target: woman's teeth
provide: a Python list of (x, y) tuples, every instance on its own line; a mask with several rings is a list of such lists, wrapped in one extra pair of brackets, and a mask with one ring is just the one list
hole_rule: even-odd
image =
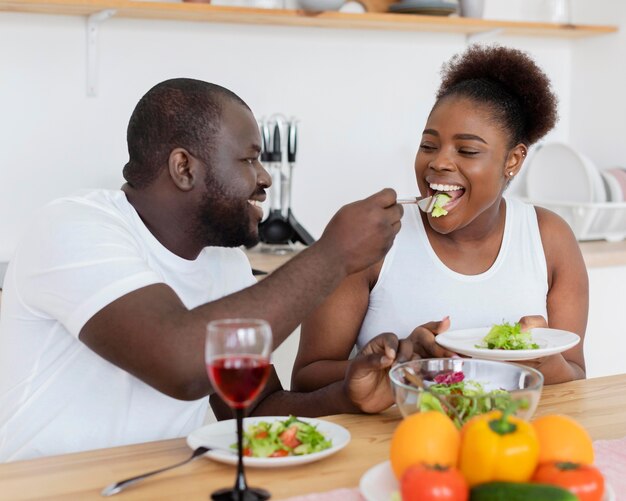
[(429, 185), (431, 189), (435, 190), (436, 191), (454, 191), (464, 189), (460, 186), (456, 185), (438, 184), (434, 184), (434, 183)]
[(262, 206), (260, 201), (256, 200), (248, 200), (248, 203), (252, 205), (257, 207), (261, 207)]

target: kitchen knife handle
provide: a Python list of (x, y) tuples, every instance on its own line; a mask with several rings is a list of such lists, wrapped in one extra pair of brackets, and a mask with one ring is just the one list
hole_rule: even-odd
[(288, 162), (294, 163), (296, 159), (297, 143), (297, 120), (293, 119), (288, 125)]
[(261, 162), (267, 162), (271, 160), (271, 152), (270, 135), (268, 126), (264, 119), (262, 120), (259, 125), (261, 136), (261, 145), (262, 149), (261, 154)]
[(271, 158), (272, 162), (282, 162), (282, 146), (281, 141), (280, 122), (276, 121), (273, 131), (273, 144)]

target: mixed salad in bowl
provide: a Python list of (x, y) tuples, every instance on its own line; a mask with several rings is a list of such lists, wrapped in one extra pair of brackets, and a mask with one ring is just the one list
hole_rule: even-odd
[[(440, 374), (434, 378), (435, 384), (430, 385), (427, 391), (423, 392), (418, 404), (420, 412), (435, 410), (442, 412), (452, 419), (459, 428), (468, 420), (477, 415), (483, 414), (492, 410), (505, 410), (511, 403), (512, 399), (510, 394), (507, 390), (497, 389), (487, 392), (480, 382), (472, 380), (466, 380), (462, 371), (445, 374)], [(523, 408), (528, 405), (527, 401), (523, 400), (518, 405)]]
[(512, 363), (477, 359), (450, 358), (414, 360), (398, 365), (391, 369), (389, 376), (391, 380), (396, 404), (403, 416), (433, 410), (447, 414), (459, 428), (472, 417), (486, 413), (492, 410), (504, 410), (515, 406), (515, 415), (528, 420), (533, 414), (537, 406), (543, 385), (543, 377), (540, 372), (532, 368)]

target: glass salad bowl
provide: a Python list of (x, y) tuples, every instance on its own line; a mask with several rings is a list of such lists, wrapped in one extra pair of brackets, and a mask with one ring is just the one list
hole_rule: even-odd
[(459, 427), (472, 417), (495, 409), (503, 410), (511, 405), (515, 408), (514, 414), (524, 419), (530, 419), (534, 413), (540, 398), (543, 385), (543, 375), (535, 369), (514, 363), (476, 359), (456, 358), (443, 358), (441, 359), (421, 359), (399, 364), (392, 368), (389, 374), (397, 406), (403, 416), (430, 410), (436, 410), (446, 413)]

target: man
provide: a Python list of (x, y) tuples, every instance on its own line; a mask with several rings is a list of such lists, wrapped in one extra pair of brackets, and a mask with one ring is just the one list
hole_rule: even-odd
[[(339, 209), (318, 241), (257, 285), (240, 246), (255, 244), (270, 176), (258, 161), (261, 141), (255, 118), (245, 102), (227, 89), (198, 80), (178, 79), (159, 83), (141, 99), (131, 117), (127, 133), (129, 160), (123, 171), (127, 183), (118, 191), (100, 190), (55, 201), (43, 210), (20, 244), (6, 274), (0, 329), (0, 460), (10, 460), (182, 436), (202, 424), (211, 390), (203, 359), (206, 325), (211, 319), (235, 317), (264, 318), (272, 325), (275, 347), (348, 275), (383, 258), (400, 226), (402, 211), (390, 189)], [(274, 373), (253, 411), (258, 414), (320, 415), (360, 410), (377, 411), (377, 390), (384, 385), (384, 370), (396, 359), (409, 358), (413, 350), (389, 334), (374, 340), (348, 369), (347, 380), (307, 395), (283, 391)], [(337, 404), (343, 391), (351, 397), (349, 406)], [(216, 414), (225, 412), (215, 398)]]

